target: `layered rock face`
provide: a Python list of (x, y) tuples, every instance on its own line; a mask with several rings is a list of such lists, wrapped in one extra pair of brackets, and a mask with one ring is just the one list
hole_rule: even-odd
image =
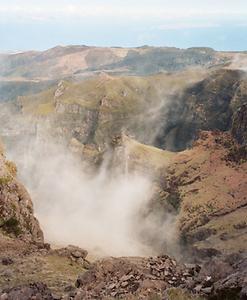
[(0, 226), (2, 234), (8, 234), (13, 237), (17, 237), (25, 240), (29, 242), (36, 242), (43, 243), (43, 234), (38, 222), (34, 215), (32, 202), (28, 193), (24, 187), (16, 178), (16, 172), (17, 172), (15, 164), (5, 159), (3, 152), (1, 152), (0, 157), (0, 222), (1, 222)]

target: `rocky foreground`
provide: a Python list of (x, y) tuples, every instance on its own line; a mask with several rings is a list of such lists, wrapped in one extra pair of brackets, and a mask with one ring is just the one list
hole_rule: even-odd
[[(138, 257), (118, 258), (107, 258), (87, 265), (88, 270), (81, 273), (74, 284), (65, 286), (64, 290), (59, 294), (55, 294), (47, 285), (41, 282), (35, 282), (18, 286), (13, 288), (6, 288), (1, 291), (0, 299), (61, 299), (75, 299), (79, 300), (86, 299), (165, 299), (169, 300), (190, 299), (238, 299), (242, 300), (247, 299), (247, 257), (242, 255), (232, 255), (211, 260), (202, 265), (189, 265), (179, 264), (173, 259), (165, 255), (165, 256), (145, 258)], [(10, 258), (6, 258), (1, 260), (3, 265), (12, 265), (16, 263)]]
[[(187, 295), (188, 299), (203, 299), (204, 297), (210, 299), (228, 299), (231, 294), (232, 299), (239, 297), (246, 300), (246, 274), (247, 260), (239, 257), (227, 257), (206, 263), (204, 266), (179, 264), (173, 259), (167, 256), (159, 256), (161, 257), (139, 258), (111, 258), (95, 263), (89, 271), (79, 276), (76, 283), (79, 290), (69, 295), (77, 299), (100, 299), (114, 297), (127, 299), (182, 299)], [(172, 295), (177, 294), (177, 298)]]

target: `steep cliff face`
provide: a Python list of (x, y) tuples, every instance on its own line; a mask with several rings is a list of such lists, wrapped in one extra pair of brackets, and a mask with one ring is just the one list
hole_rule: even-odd
[(38, 222), (34, 215), (32, 202), (28, 193), (24, 187), (16, 178), (16, 169), (15, 164), (11, 162), (6, 160), (4, 156), (3, 152), (1, 152), (0, 157), (0, 226), (1, 234), (8, 235), (15, 238), (16, 237), (23, 239), (28, 242), (43, 242), (43, 234)]
[(216, 129), (224, 131), (230, 130), (234, 113), (240, 106), (246, 102), (246, 91), (247, 83), (245, 74), (241, 71), (235, 70), (229, 70), (223, 69), (214, 72), (203, 80), (186, 89), (184, 93), (176, 97), (175, 96), (167, 116), (168, 121), (161, 130), (156, 141), (156, 145), (173, 150), (182, 150), (190, 146), (195, 138), (198, 130), (216, 130)]

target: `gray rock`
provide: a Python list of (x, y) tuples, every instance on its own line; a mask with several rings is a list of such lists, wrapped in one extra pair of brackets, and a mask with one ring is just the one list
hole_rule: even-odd
[(204, 285), (201, 284), (197, 285), (194, 289), (194, 291), (198, 293), (201, 292), (201, 291), (203, 287), (203, 286)]
[(211, 294), (211, 293), (213, 289), (213, 287), (208, 287), (206, 288), (202, 288), (201, 291), (202, 293), (207, 294)]

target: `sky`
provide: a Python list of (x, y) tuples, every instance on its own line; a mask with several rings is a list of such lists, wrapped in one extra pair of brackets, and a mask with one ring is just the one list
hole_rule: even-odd
[(247, 50), (247, 0), (131, 0), (25, 0), (0, 0), (0, 51), (37, 50), (43, 50), (59, 45), (68, 45), (75, 44), (80, 45), (113, 46), (133, 47), (145, 45), (158, 46), (173, 46), (181, 48), (208, 46), (218, 50), (229, 50), (240, 51)]

